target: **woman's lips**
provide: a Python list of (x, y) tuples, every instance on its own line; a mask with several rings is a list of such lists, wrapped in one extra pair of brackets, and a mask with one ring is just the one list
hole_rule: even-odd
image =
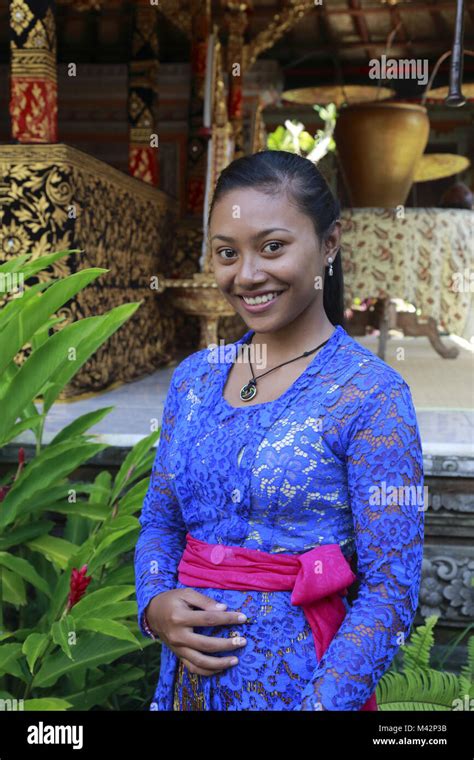
[(238, 296), (240, 299), (243, 305), (246, 310), (252, 313), (258, 313), (267, 309), (271, 307), (278, 299), (284, 291), (280, 291), (278, 295), (271, 300), (264, 303), (253, 305), (247, 304), (244, 300), (242, 296)]

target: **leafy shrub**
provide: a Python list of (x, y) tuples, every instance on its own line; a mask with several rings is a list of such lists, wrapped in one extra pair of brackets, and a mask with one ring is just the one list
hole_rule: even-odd
[[(0, 311), (0, 447), (15, 439), (24, 430), (32, 430), (36, 441), (35, 457), (27, 462), (21, 448), (16, 476), (0, 485), (0, 696), (2, 708), (82, 710), (112, 705), (110, 695), (131, 694), (135, 683), (145, 675), (127, 655), (143, 652), (153, 641), (144, 640), (138, 629), (132, 554), (140, 528), (136, 513), (140, 510), (148, 484), (159, 429), (141, 440), (127, 455), (114, 479), (107, 470), (100, 473), (93, 482), (72, 481), (71, 474), (108, 446), (87, 431), (112, 410), (113, 406), (84, 414), (60, 431), (48, 445), (43, 445), (42, 438), (46, 415), (66, 384), (95, 351), (135, 312), (142, 302), (121, 305), (104, 314), (81, 319), (49, 335), (53, 325), (60, 321), (54, 314), (80, 290), (109, 270), (91, 267), (54, 281), (46, 279), (24, 290), (22, 296), (8, 300)], [(20, 272), (25, 281), (60, 258), (80, 250), (56, 252), (33, 260), (29, 255), (17, 256), (0, 266), (0, 276)], [(32, 351), (20, 367), (14, 359), (28, 341)], [(42, 396), (42, 412), (37, 410), (33, 400)]]
[(426, 618), (425, 623), (419, 626), (413, 631), (407, 644), (400, 647), (403, 662), (401, 671), (397, 672), (395, 668), (391, 668), (378, 683), (376, 693), (378, 708), (383, 711), (401, 710), (406, 711), (437, 711), (472, 710), (474, 706), (474, 636), (468, 639), (468, 661), (459, 674), (434, 669), (430, 663), (434, 639), (433, 631), (439, 616), (432, 615)]

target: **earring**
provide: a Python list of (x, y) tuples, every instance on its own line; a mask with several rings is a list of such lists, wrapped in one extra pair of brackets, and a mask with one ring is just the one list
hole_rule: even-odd
[(328, 258), (329, 268), (329, 276), (333, 276), (333, 270), (332, 263), (333, 259), (330, 257)]

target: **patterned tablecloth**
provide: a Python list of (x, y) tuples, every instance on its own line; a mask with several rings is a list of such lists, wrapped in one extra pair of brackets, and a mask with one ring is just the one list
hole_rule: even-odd
[(344, 208), (341, 213), (342, 230), (341, 249), (344, 275), (346, 306), (350, 306), (354, 298), (379, 297), (401, 298), (420, 309), (422, 318), (433, 317), (440, 327), (458, 335), (462, 334), (468, 318), (474, 286), (473, 254), (474, 248), (474, 211), (461, 209), (421, 208), (401, 208), (400, 210), (380, 208)]

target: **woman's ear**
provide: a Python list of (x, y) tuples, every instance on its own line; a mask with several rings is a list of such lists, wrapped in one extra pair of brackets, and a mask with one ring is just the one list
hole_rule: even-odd
[(341, 222), (338, 218), (332, 224), (329, 230), (324, 237), (324, 257), (331, 256), (334, 262), (336, 256), (339, 251), (341, 243), (341, 237), (342, 227)]

